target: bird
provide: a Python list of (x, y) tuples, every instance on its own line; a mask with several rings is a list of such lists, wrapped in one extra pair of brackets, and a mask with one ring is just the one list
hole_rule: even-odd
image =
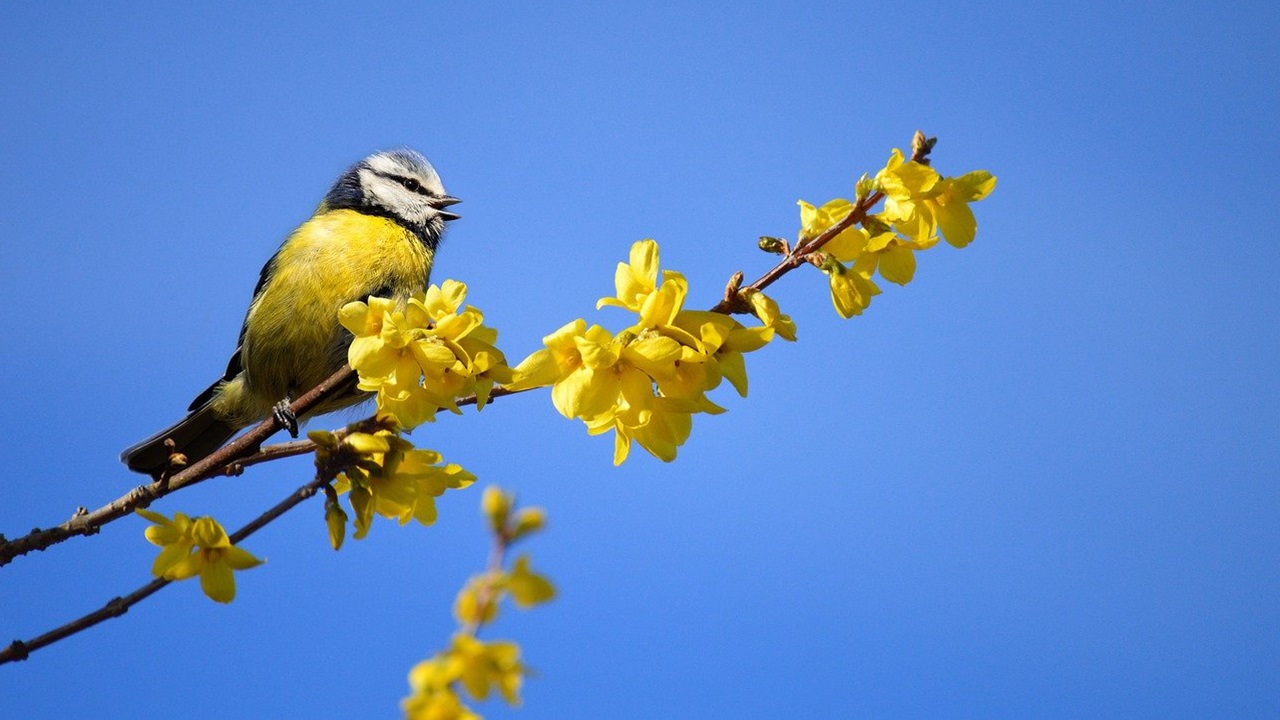
[[(194, 398), (182, 420), (122, 451), (121, 460), (130, 470), (158, 477), (170, 469), (172, 453), (181, 453), (190, 465), (216, 451), (241, 429), (274, 414), (296, 438), (297, 420), (289, 411), (289, 402), (325, 380), (345, 363), (352, 335), (338, 323), (339, 308), (375, 295), (402, 301), (427, 287), (436, 251), (448, 223), (460, 217), (447, 209), (461, 200), (446, 193), (438, 173), (424, 156), (409, 148), (375, 152), (342, 172), (311, 217), (291, 232), (262, 269), (234, 349), (223, 376)], [(353, 388), (322, 404), (307, 415), (317, 415), (360, 402), (368, 396)]]

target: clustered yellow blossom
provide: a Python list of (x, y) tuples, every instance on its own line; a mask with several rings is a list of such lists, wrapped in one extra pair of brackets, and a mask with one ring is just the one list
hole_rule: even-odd
[(521, 661), (519, 644), (508, 641), (484, 641), (477, 638), (479, 630), (494, 619), (501, 601), (508, 595), (522, 608), (550, 601), (555, 595), (554, 586), (543, 576), (530, 570), (528, 557), (522, 554), (508, 571), (501, 568), (501, 559), (511, 544), (541, 529), (545, 524), (545, 513), (539, 508), (515, 509), (514, 496), (494, 487), (485, 490), (481, 505), (496, 543), (496, 565), (487, 572), (471, 578), (459, 594), (454, 613), (462, 627), (447, 649), (416, 665), (408, 674), (412, 694), (401, 703), (407, 719), (414, 720), (477, 719), (478, 715), (461, 702), (460, 691), (464, 691), (474, 700), (485, 701), (495, 688), (509, 705), (520, 705), (519, 691), (527, 670)]
[(639, 322), (615, 335), (599, 325), (589, 326), (579, 318), (544, 338), (545, 349), (533, 353), (515, 368), (516, 380), (507, 386), (515, 391), (551, 385), (553, 403), (562, 416), (584, 420), (590, 434), (615, 433), (614, 464), (625, 461), (633, 441), (658, 458), (670, 462), (691, 432), (693, 414), (701, 412), (715, 414), (725, 411), (705, 396), (726, 378), (745, 397), (748, 385), (743, 354), (764, 347), (775, 335), (794, 341), (796, 328), (790, 317), (779, 312), (775, 302), (756, 292), (751, 303), (763, 326), (747, 327), (725, 314), (682, 309), (689, 288), (683, 274), (663, 270), (659, 283), (659, 248), (652, 239), (633, 244), (628, 263), (619, 263), (615, 276), (616, 296), (601, 299), (596, 307), (615, 306), (637, 313)]
[(465, 284), (447, 279), (441, 286), (432, 286), (401, 304), (389, 299), (372, 297), (366, 302), (352, 302), (340, 309), (339, 320), (354, 336), (348, 352), (349, 363), (359, 374), (359, 389), (376, 392), (378, 410), (394, 415), (402, 427), (410, 430), (422, 423), (433, 420), (438, 410), (446, 409), (459, 414), (457, 399), (476, 395), (478, 408), (483, 408), (495, 383), (508, 383), (513, 377), (503, 354), (494, 346), (498, 331), (484, 325), (481, 311), (464, 303), (467, 291)]
[(210, 516), (192, 518), (182, 513), (176, 513), (173, 520), (157, 512), (138, 508), (136, 512), (155, 524), (146, 529), (145, 535), (148, 540), (162, 549), (153, 564), (152, 572), (155, 577), (173, 581), (182, 580), (200, 575), (202, 591), (216, 602), (229, 603), (234, 599), (236, 590), (233, 571), (249, 569), (263, 562), (241, 548), (232, 544), (224, 528)]
[[(939, 234), (955, 247), (964, 247), (972, 241), (976, 232), (976, 221), (967, 204), (985, 198), (995, 186), (996, 178), (987, 171), (974, 171), (955, 178), (944, 178), (928, 164), (904, 160), (901, 151), (894, 149), (885, 167), (870, 182), (866, 178), (859, 182), (859, 195), (876, 189), (884, 195), (885, 208), (880, 214), (868, 214), (858, 224), (850, 225), (820, 248), (825, 258), (820, 267), (828, 276), (831, 297), (837, 312), (845, 318), (860, 314), (881, 291), (871, 277), (876, 274), (889, 281), (903, 286), (913, 279), (916, 267), (915, 251), (929, 249), (939, 242)], [(798, 238), (802, 244), (819, 236), (846, 218), (856, 205), (838, 197), (818, 207), (799, 200), (801, 227)]]
[[(346, 494), (354, 515), (355, 539), (361, 539), (367, 534), (374, 514), (396, 519), (402, 526), (412, 519), (424, 525), (432, 525), (437, 519), (435, 500), (447, 490), (465, 488), (474, 482), (475, 477), (456, 464), (443, 464), (441, 455), (435, 451), (416, 448), (399, 434), (389, 416), (380, 416), (372, 423), (382, 428), (350, 432), (341, 435), (324, 431), (312, 431), (308, 436), (317, 444), (316, 461), (318, 469), (335, 466), (343, 468), (336, 476), (335, 490)], [(331, 543), (335, 550), (342, 545), (348, 516), (332, 497), (326, 504), (326, 519)]]
[(484, 701), (495, 686), (506, 702), (514, 706), (519, 704), (519, 691), (526, 669), (520, 661), (520, 648), (516, 643), (501, 641), (485, 642), (465, 633), (455, 635), (450, 647), (443, 652), (417, 665), (408, 673), (412, 694), (401, 703), (407, 720), (443, 720), (447, 718), (480, 718), (463, 704), (454, 686), (459, 683), (473, 699)]

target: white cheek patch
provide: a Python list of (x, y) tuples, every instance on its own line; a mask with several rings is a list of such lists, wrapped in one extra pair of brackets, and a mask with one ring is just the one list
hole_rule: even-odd
[(369, 202), (385, 209), (397, 216), (415, 224), (421, 224), (426, 222), (437, 212), (428, 205), (423, 197), (404, 188), (399, 182), (375, 174), (367, 170), (362, 170), (360, 174), (362, 186)]

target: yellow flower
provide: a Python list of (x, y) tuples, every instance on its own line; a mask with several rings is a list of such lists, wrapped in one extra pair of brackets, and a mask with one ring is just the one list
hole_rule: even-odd
[(510, 593), (512, 598), (519, 607), (526, 608), (552, 600), (555, 596), (555, 589), (552, 583), (544, 576), (530, 570), (528, 555), (521, 555), (515, 562), (513, 568), (506, 578), (506, 588)]
[[(844, 198), (837, 198), (817, 207), (803, 200), (796, 201), (800, 208), (801, 228), (798, 238), (801, 243), (811, 240), (819, 236), (844, 219), (852, 212), (854, 205)], [(843, 231), (827, 244), (834, 242), (847, 242), (856, 232), (856, 226), (851, 226)]]
[(454, 613), (458, 621), (465, 625), (479, 626), (493, 621), (497, 616), (500, 597), (504, 582), (502, 574), (488, 573), (472, 577), (459, 592), (455, 600)]
[(439, 655), (414, 665), (408, 677), (412, 695), (404, 700), (401, 705), (407, 720), (482, 720), (463, 704), (450, 685), (458, 678), (450, 673), (457, 669), (451, 666), (448, 656)]
[(410, 429), (433, 418), (440, 408), (460, 413), (456, 399), (476, 394), (478, 407), (484, 406), (495, 383), (511, 381), (511, 372), (502, 353), (495, 346), (497, 331), (483, 325), (483, 313), (471, 306), (464, 306), (466, 285), (449, 279), (441, 285), (410, 297), (401, 307), (384, 298), (370, 298), (368, 302), (352, 302), (341, 309), (338, 320), (355, 336), (347, 354), (350, 365), (360, 374), (359, 389), (377, 392), (378, 409), (394, 414), (403, 426)]
[(629, 263), (619, 263), (615, 275), (616, 297), (601, 298), (597, 303), (597, 309), (607, 306), (621, 307), (636, 312), (639, 316), (638, 328), (653, 328), (670, 323), (681, 309), (687, 293), (687, 281), (679, 272), (664, 271), (661, 287), (656, 284), (659, 264), (659, 248), (654, 240), (644, 240), (632, 244)]
[(483, 720), (481, 717), (462, 704), (460, 698), (450, 689), (446, 687), (438, 690), (419, 692), (401, 702), (407, 720)]
[(440, 286), (432, 285), (419, 300), (419, 304), (433, 321), (441, 321), (457, 313), (465, 301), (467, 291), (466, 284), (450, 279), (446, 279)]
[(694, 400), (703, 399), (704, 393), (716, 388), (726, 377), (744, 398), (748, 389), (743, 353), (756, 350), (768, 343), (777, 332), (771, 327), (746, 327), (731, 317), (723, 314), (704, 311), (682, 311), (673, 325), (662, 328), (662, 332), (681, 342), (682, 354), (671, 376), (658, 379), (658, 386), (664, 396)]
[(375, 476), (373, 484), (377, 497), (376, 510), (381, 516), (397, 519), (402, 526), (412, 518), (425, 526), (433, 525), (437, 518), (436, 498), (444, 494), (445, 490), (465, 488), (475, 482), (475, 476), (453, 463), (443, 464), (440, 454), (433, 451), (414, 448), (405, 452), (394, 464), (389, 464), (381, 477)]
[[(398, 330), (392, 318), (396, 304), (388, 298), (370, 297), (367, 302), (355, 302), (345, 305), (339, 312), (339, 322), (355, 336), (348, 350), (348, 363), (357, 370), (373, 377), (379, 377), (391, 372), (397, 359), (398, 350), (404, 347), (406, 340)], [(384, 323), (388, 329), (384, 336)]]
[(193, 519), (178, 512), (173, 520), (151, 510), (137, 509), (136, 512), (154, 523), (146, 532), (147, 539), (163, 549), (153, 565), (153, 575), (172, 581), (181, 580), (200, 575), (202, 591), (216, 602), (229, 603), (235, 598), (234, 570), (246, 570), (263, 562), (246, 551), (232, 544), (222, 526), (209, 516)]
[(822, 268), (828, 275), (832, 301), (838, 313), (846, 319), (854, 315), (860, 315), (869, 304), (873, 296), (881, 292), (874, 282), (856, 268), (851, 269), (838, 262), (831, 260)]
[(895, 148), (884, 170), (877, 174), (877, 181), (886, 196), (884, 217), (891, 222), (897, 231), (919, 243), (928, 242), (940, 228), (945, 239), (954, 246), (963, 247), (971, 242), (976, 232), (976, 221), (967, 203), (984, 199), (996, 185), (996, 178), (986, 171), (976, 171), (954, 178), (942, 178), (932, 167), (911, 161), (904, 161), (901, 152)]
[(697, 402), (684, 399), (665, 397), (654, 397), (648, 406), (643, 408), (626, 405), (617, 406), (611, 411), (586, 421), (589, 435), (597, 435), (613, 430), (615, 434), (614, 465), (620, 465), (627, 457), (633, 440), (651, 454), (668, 463), (675, 459), (678, 447), (686, 441), (691, 431), (693, 413), (700, 408)]
[(453, 645), (447, 652), (452, 667), (448, 672), (457, 674), (467, 692), (476, 700), (486, 700), (495, 685), (508, 704), (519, 705), (520, 699), (518, 695), (525, 671), (524, 666), (519, 662), (520, 648), (516, 643), (502, 641), (484, 642), (464, 633), (454, 635)]
[(585, 321), (578, 319), (543, 339), (546, 349), (533, 353), (515, 368), (516, 378), (508, 387), (516, 390), (552, 385), (552, 400), (558, 411), (567, 418), (590, 418), (608, 412), (623, 396), (640, 405), (651, 395), (652, 381), (646, 370), (659, 373), (679, 355), (679, 347), (671, 340), (651, 334), (642, 336), (626, 333), (616, 338), (598, 324), (586, 329)]
[(586, 363), (589, 357), (596, 366), (608, 362), (608, 354), (604, 349), (612, 342), (612, 336), (602, 327), (595, 325), (588, 329), (584, 319), (577, 319), (542, 339), (546, 349), (535, 352), (525, 359), (514, 369), (515, 379), (507, 386), (513, 390), (522, 390), (551, 385), (553, 401), (563, 416), (573, 418), (582, 413), (584, 405), (588, 410), (606, 406), (614, 400), (607, 391), (603, 392), (593, 382), (595, 370)]
[(754, 291), (749, 293), (748, 299), (750, 303), (754, 314), (764, 323), (765, 327), (773, 329), (777, 335), (786, 340), (794, 342), (796, 338), (796, 325), (789, 315), (782, 314), (777, 303), (762, 292)]
[[(519, 662), (520, 648), (515, 643), (500, 641), (486, 643), (465, 633), (457, 633), (447, 650), (417, 665), (410, 671), (409, 682), (415, 693), (405, 702), (405, 710), (412, 717), (434, 718), (455, 717), (451, 715), (425, 714), (428, 709), (439, 712), (432, 707), (437, 703), (453, 707), (457, 697), (440, 699), (441, 695), (454, 695), (450, 685), (458, 680), (471, 696), (478, 700), (486, 700), (495, 685), (508, 704), (518, 705), (520, 701), (518, 694), (526, 668)], [(474, 717), (474, 715), (457, 715), (456, 717)]]
[(904, 161), (901, 151), (895, 148), (886, 165), (875, 177), (880, 188), (885, 194), (885, 208), (884, 217), (892, 223), (897, 231), (921, 243), (936, 234), (936, 222), (933, 212), (933, 205), (929, 202), (937, 193), (937, 186), (942, 177), (931, 167), (914, 161)]
[[(748, 392), (744, 353), (759, 349), (776, 335), (795, 340), (795, 324), (770, 298), (759, 293), (750, 295), (754, 310), (765, 326), (747, 328), (725, 314), (682, 310), (688, 290), (687, 280), (676, 271), (663, 271), (660, 286), (658, 245), (649, 239), (632, 245), (629, 263), (620, 263), (615, 276), (616, 296), (599, 300), (598, 306), (617, 306), (637, 312), (639, 322), (616, 336), (580, 318), (543, 338), (545, 348), (530, 355), (515, 368), (515, 379), (507, 387), (515, 391), (551, 385), (553, 402), (562, 416), (583, 419), (591, 435), (615, 432), (614, 462), (619, 465), (628, 456), (632, 440), (663, 461), (671, 461), (690, 433), (693, 414), (725, 412), (705, 395), (727, 377), (742, 396)], [(801, 202), (802, 215), (808, 232), (820, 232), (848, 214), (848, 201), (833, 201), (820, 209)], [(827, 216), (845, 213), (833, 221)]]
[(862, 227), (854, 226), (842, 232), (833, 240), (822, 246), (821, 252), (834, 257), (841, 262), (854, 262), (865, 252), (870, 239), (869, 233)]
[(617, 306), (639, 313), (648, 295), (655, 292), (659, 262), (659, 248), (655, 241), (648, 239), (633, 243), (630, 252), (629, 263), (619, 263), (615, 275), (616, 297), (600, 299), (597, 304), (597, 309), (607, 306)]
[(869, 277), (878, 269), (883, 278), (903, 286), (912, 280), (916, 267), (914, 251), (927, 249), (937, 244), (938, 238), (935, 234), (921, 241), (901, 237), (890, 230), (869, 238), (862, 254), (858, 257), (853, 269), (859, 273)]
[(979, 170), (954, 178), (948, 178), (942, 182), (934, 203), (934, 212), (941, 231), (948, 243), (956, 247), (964, 247), (972, 241), (976, 233), (976, 220), (967, 203), (984, 199), (996, 186), (996, 177), (984, 170)]
[[(337, 450), (325, 449), (325, 453), (346, 452), (347, 466), (334, 485), (338, 492), (347, 494), (354, 513), (355, 539), (362, 539), (367, 535), (374, 514), (397, 519), (402, 526), (412, 519), (427, 527), (437, 520), (435, 500), (447, 490), (464, 488), (474, 482), (475, 477), (455, 464), (444, 464), (441, 455), (434, 451), (416, 448), (393, 430), (383, 429), (374, 433), (356, 432), (348, 433)], [(318, 464), (327, 459), (318, 452)]]
[(156, 577), (163, 577), (170, 569), (188, 556), (195, 544), (191, 534), (192, 519), (184, 513), (176, 513), (172, 520), (159, 513), (140, 508), (134, 512), (156, 524), (145, 529), (145, 537), (152, 543), (163, 548), (153, 563), (152, 574)]

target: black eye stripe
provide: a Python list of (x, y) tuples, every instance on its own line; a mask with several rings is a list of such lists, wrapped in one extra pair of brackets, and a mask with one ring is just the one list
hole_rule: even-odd
[(420, 181), (415, 178), (370, 169), (372, 173), (378, 176), (397, 182), (408, 190), (427, 197), (434, 197), (433, 193), (422, 185)]

